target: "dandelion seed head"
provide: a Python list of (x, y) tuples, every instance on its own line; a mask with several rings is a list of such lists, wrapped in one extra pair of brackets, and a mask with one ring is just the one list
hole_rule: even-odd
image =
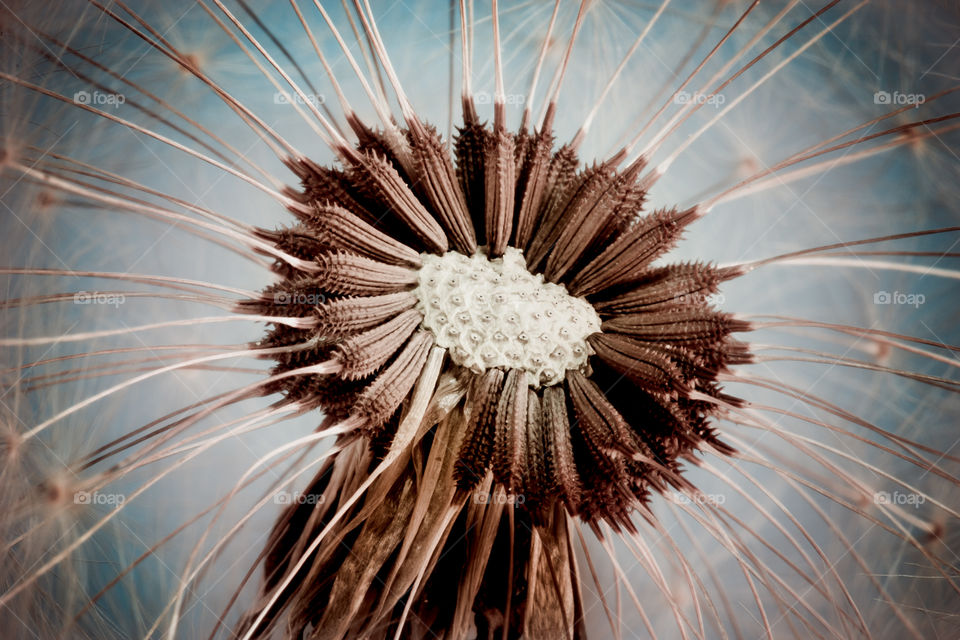
[(509, 247), (502, 257), (491, 260), (482, 252), (469, 257), (452, 251), (440, 257), (425, 254), (414, 293), (418, 296), (418, 308), (423, 315), (423, 326), (433, 333), (439, 345), (447, 349), (455, 363), (480, 375), (489, 367), (516, 368), (528, 371), (533, 386), (558, 384), (568, 369), (586, 372), (587, 359), (592, 351), (585, 338), (600, 331), (600, 318), (590, 304), (582, 299), (570, 296), (562, 286), (543, 281), (543, 277), (530, 274), (521, 252)]
[[(104, 6), (127, 20), (132, 9), (169, 41), (185, 65), (157, 52), (88, 2), (65, 3), (54, 12), (35, 4), (4, 45), (3, 68), (66, 96), (67, 105), (17, 89), (0, 128), (16, 126), (0, 168), (15, 188), (3, 202), (20, 217), (4, 216), (9, 264), (171, 274), (260, 292), (238, 306), (278, 320), (263, 340), (261, 324), (193, 326), (19, 353), (19, 363), (113, 346), (248, 344), (273, 351), (271, 372), (260, 363), (180, 370), (89, 407), (28, 444), (19, 435), (41, 420), (115, 383), (91, 353), (72, 366), (91, 383), (63, 383), (30, 396), (43, 398), (41, 417), (12, 423), (3, 507), (22, 497), (63, 517), (24, 542), (2, 574), (7, 584), (97, 523), (109, 510), (63, 502), (73, 487), (158, 480), (158, 485), (117, 515), (114, 530), (71, 552), (67, 562), (103, 569), (80, 579), (55, 571), (75, 597), (57, 600), (66, 619), (91, 603), (76, 637), (144, 637), (163, 633), (178, 589), (188, 594), (171, 636), (222, 623), (218, 632), (243, 636), (236, 612), (284, 592), (256, 633), (349, 637), (425, 636), (443, 626), (448, 637), (552, 637), (627, 635), (711, 637), (843, 637), (900, 632), (902, 617), (922, 619), (919, 638), (947, 629), (956, 606), (955, 404), (939, 389), (880, 372), (782, 362), (749, 367), (751, 350), (731, 337), (747, 327), (720, 311), (787, 314), (886, 329), (955, 345), (955, 284), (878, 270), (770, 267), (736, 279), (707, 262), (735, 263), (833, 242), (954, 223), (956, 130), (922, 139), (919, 127), (900, 134), (898, 150), (688, 214), (686, 207), (889, 109), (871, 99), (877, 88), (923, 91), (950, 81), (954, 27), (925, 38), (919, 10), (875, 0), (779, 73), (669, 163), (664, 157), (781, 60), (855, 3), (841, 3), (778, 48), (677, 130), (645, 169), (656, 184), (630, 207), (621, 227), (575, 259), (547, 240), (535, 252), (508, 233), (480, 271), (519, 252), (533, 289), (563, 288), (556, 300), (584, 301), (590, 333), (507, 330), (539, 314), (533, 303), (512, 310), (489, 291), (432, 296), (463, 316), (469, 330), (448, 331), (459, 315), (434, 313), (422, 285), (427, 266), (453, 255), (475, 259), (471, 238), (424, 192), (419, 152), (399, 111), (381, 120), (311, 3), (298, 3), (359, 119), (369, 127), (400, 126), (399, 139), (362, 131), (356, 153), (399, 179), (442, 228), (452, 253), (444, 253), (432, 228), (410, 229), (367, 181), (368, 171), (322, 144), (303, 100), (286, 98), (211, 18), (227, 19), (219, 6)], [(569, 167), (574, 186), (605, 178), (603, 160), (636, 131), (751, 3), (673, 1), (627, 66)], [(283, 260), (249, 261), (182, 230), (21, 178), (15, 163), (70, 176), (47, 148), (225, 215), (223, 222), (253, 225), (256, 241), (315, 267), (302, 272)], [(456, 142), (458, 77), (457, 18), (427, 2), (372, 9), (416, 116)], [(575, 46), (545, 158), (575, 134), (607, 78), (661, 3), (593, 2)], [(507, 126), (519, 163), (534, 131), (512, 129), (526, 104), (539, 111), (568, 43), (579, 3), (561, 3), (538, 90), (526, 95), (553, 3), (500, 4)], [(349, 146), (356, 142), (291, 5), (224, 2), (311, 98), (324, 97)], [(159, 447), (164, 454), (144, 466), (98, 474), (151, 448), (150, 437), (93, 469), (80, 468), (89, 452), (172, 410), (282, 374), (238, 407), (227, 405)], [(57, 318), (53, 304), (29, 304), (8, 335), (54, 334), (206, 315), (184, 301), (132, 299), (122, 309), (77, 307)], [(170, 105), (209, 129), (227, 165), (239, 167), (298, 201), (293, 226), (283, 203), (211, 165), (69, 103), (71, 94), (124, 91), (128, 103), (104, 110), (212, 155)], [(761, 329), (750, 336), (773, 345), (820, 349), (897, 370), (951, 376), (948, 365), (857, 334), (832, 337), (804, 326), (795, 332)], [(658, 256), (606, 292), (583, 276), (589, 255), (652, 216)], [(476, 37), (469, 44), (480, 121), (494, 115), (490, 4), (469, 2)], [(194, 73), (206, 74), (305, 154), (280, 159)], [(371, 84), (384, 69), (349, 4), (324, 3)], [(686, 91), (699, 90), (785, 3), (760, 3)], [(270, 429), (231, 436), (162, 479), (185, 455), (265, 407), (288, 409), (299, 416)], [(355, 427), (333, 445), (336, 462), (314, 474), (320, 451), (286, 446), (339, 420)], [(315, 555), (303, 552), (386, 454), (403, 461), (376, 482), (325, 536)], [(424, 422), (412, 440), (396, 437), (401, 423), (417, 406), (439, 350), (446, 352)], [(104, 282), (67, 276), (29, 287), (18, 275), (7, 297), (105, 287)], [(876, 503), (876, 492), (897, 490), (898, 479), (945, 505), (891, 509)], [(727, 74), (821, 7), (798, 2)], [(878, 290), (923, 291), (929, 302), (921, 309), (874, 306), (870, 298)], [(481, 252), (489, 248), (483, 184), (464, 201)], [(163, 98), (156, 103), (62, 47), (63, 42)], [(889, 126), (956, 111), (951, 97), (891, 119)], [(597, 541), (575, 538), (585, 522), (628, 562), (613, 571)], [(7, 610), (26, 621), (21, 603), (42, 602), (52, 581), (39, 580)], [(895, 435), (892, 441), (815, 403), (819, 397)], [(547, 371), (540, 336), (576, 365)], [(755, 374), (799, 389), (797, 397), (744, 384)], [(272, 495), (278, 484), (311, 501), (278, 509)], [(85, 182), (176, 208), (171, 202), (87, 176)], [(56, 618), (24, 637), (71, 637)], [(218, 510), (160, 545), (161, 537), (212, 505)], [(247, 471), (266, 474), (254, 487), (233, 494), (235, 479)], [(296, 368), (330, 362), (336, 374), (287, 375)], [(88, 602), (125, 567), (132, 569), (106, 597)], [(251, 563), (266, 566), (260, 598), (255, 589)], [(190, 573), (220, 537), (212, 561), (196, 576)], [(757, 424), (762, 405), (789, 412)], [(351, 202), (330, 190), (330, 176), (346, 186)], [(278, 510), (282, 513), (265, 550), (263, 538)], [(226, 24), (273, 76), (244, 35)], [(43, 56), (46, 46), (65, 60), (63, 68)], [(893, 249), (933, 248), (900, 240)], [(387, 79), (387, 110), (396, 105)], [(147, 562), (131, 566), (154, 543)]]
[[(726, 455), (733, 451), (713, 430), (716, 402), (738, 403), (722, 392), (716, 375), (751, 359), (747, 347), (731, 337), (749, 326), (716, 309), (710, 298), (723, 281), (740, 273), (697, 262), (652, 265), (675, 247), (687, 226), (703, 217), (702, 208), (645, 210), (644, 160), (619, 168), (623, 155), (584, 167), (571, 146), (554, 148), (550, 131), (509, 133), (465, 118), (451, 156), (434, 129), (418, 124), (394, 139), (356, 124), (360, 141), (354, 150), (343, 149), (344, 170), (306, 161), (287, 163), (302, 180), (296, 226), (260, 234), (281, 252), (320, 265), (306, 274), (288, 261), (276, 261), (277, 282), (242, 309), (285, 318), (261, 345), (291, 349), (277, 356), (275, 389), (285, 393), (287, 401), (320, 408), (362, 431), (375, 449), (402, 450), (400, 423), (433, 350), (439, 348), (450, 358), (441, 371), (462, 377), (466, 389), (462, 443), (444, 445), (457, 451), (454, 476), (459, 491), (472, 491), (491, 473), (494, 491), (525, 498), (517, 507), (536, 522), (549, 520), (557, 504), (587, 521), (633, 530), (632, 516), (656, 492), (682, 484), (682, 460), (705, 448)], [(338, 366), (334, 375), (295, 375), (298, 368), (329, 360)]]

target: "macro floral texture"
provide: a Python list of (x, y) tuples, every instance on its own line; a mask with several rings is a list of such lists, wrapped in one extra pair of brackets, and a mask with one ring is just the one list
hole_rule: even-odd
[(178, 3), (162, 6), (91, 1), (0, 8), (3, 220), (2, 575), (0, 631), (11, 638), (258, 637), (335, 638), (680, 638), (935, 637), (955, 631), (958, 619), (957, 500), (957, 194), (960, 13), (948, 3), (822, 2), (595, 1), (526, 3)]

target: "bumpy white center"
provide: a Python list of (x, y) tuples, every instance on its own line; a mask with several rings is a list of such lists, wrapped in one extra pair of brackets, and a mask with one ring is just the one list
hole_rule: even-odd
[(479, 373), (492, 366), (527, 370), (534, 386), (555, 384), (561, 381), (567, 369), (585, 369), (587, 360), (592, 351), (585, 341), (587, 336), (600, 331), (600, 319), (591, 305), (584, 300), (569, 295), (563, 286), (544, 282), (542, 275), (533, 275), (527, 269), (522, 253), (514, 248), (508, 248), (503, 258), (491, 260), (481, 252), (469, 257), (453, 251), (441, 256), (422, 254), (423, 265), (419, 272), (419, 283), (414, 292), (420, 300), (418, 307), (424, 317), (423, 326), (434, 334), (438, 345), (446, 348), (455, 363)]

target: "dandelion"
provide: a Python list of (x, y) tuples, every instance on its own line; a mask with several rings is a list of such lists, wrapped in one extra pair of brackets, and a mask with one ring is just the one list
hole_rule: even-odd
[[(2, 430), (3, 627), (15, 637), (581, 638), (586, 637), (927, 637), (952, 631), (957, 614), (955, 419), (955, 184), (944, 178), (956, 160), (956, 29), (895, 4), (698, 2), (397, 6), (202, 2), (169, 11), (90, 0), (47, 15), (33, 6), (4, 9), (3, 167), (7, 238)], [(905, 27), (898, 37), (884, 29), (892, 17)]]

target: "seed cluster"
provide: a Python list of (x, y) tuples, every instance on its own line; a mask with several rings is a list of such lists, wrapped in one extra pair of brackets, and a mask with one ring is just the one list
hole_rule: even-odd
[(550, 132), (513, 134), (483, 125), (469, 114), (455, 144), (455, 163), (434, 131), (414, 120), (400, 136), (376, 133), (353, 121), (360, 145), (341, 149), (345, 170), (321, 167), (306, 160), (289, 162), (302, 180), (296, 227), (260, 233), (282, 251), (314, 266), (306, 269), (277, 261), (278, 282), (245, 308), (257, 313), (302, 319), (303, 326), (278, 323), (261, 345), (297, 347), (277, 357), (276, 374), (331, 360), (340, 368), (336, 375), (285, 375), (270, 388), (338, 419), (351, 419), (381, 452), (389, 448), (404, 407), (433, 346), (446, 350), (448, 371), (465, 382), (465, 425), (453, 473), (460, 491), (472, 491), (488, 475), (535, 520), (559, 504), (586, 521), (606, 520), (616, 526), (631, 527), (631, 513), (645, 503), (650, 492), (683, 485), (680, 463), (708, 444), (725, 452), (710, 423), (718, 405), (738, 402), (721, 393), (715, 377), (728, 365), (750, 360), (746, 348), (730, 336), (748, 327), (713, 308), (708, 297), (724, 280), (739, 274), (700, 263), (650, 265), (677, 243), (684, 228), (700, 216), (699, 210), (661, 210), (642, 215), (646, 191), (642, 159), (621, 168), (623, 156), (581, 170), (573, 147), (554, 149)]
[(419, 300), (417, 308), (423, 315), (423, 325), (433, 333), (439, 345), (446, 348), (455, 363), (480, 374), (492, 367), (526, 370), (531, 387), (561, 383), (566, 370), (586, 371), (587, 358), (593, 351), (585, 341), (586, 337), (600, 330), (600, 318), (585, 300), (569, 296), (561, 285), (543, 282), (543, 277), (530, 274), (520, 251), (509, 247), (501, 259), (489, 260), (482, 252), (469, 257), (454, 251), (440, 257), (424, 254), (415, 292)]

